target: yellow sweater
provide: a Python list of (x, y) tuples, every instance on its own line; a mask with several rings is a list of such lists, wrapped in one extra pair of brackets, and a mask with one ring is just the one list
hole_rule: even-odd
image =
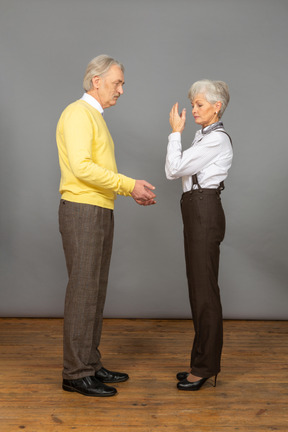
[(59, 155), (59, 161), (61, 172), (60, 192), (63, 199), (74, 202), (96, 205), (102, 207), (110, 209), (114, 209), (114, 202), (117, 194), (126, 195), (130, 195), (134, 188), (135, 184), (135, 180), (118, 173), (115, 159), (114, 148), (114, 144), (104, 119), (100, 112), (85, 101), (79, 100), (69, 105), (63, 112), (57, 126), (56, 137)]

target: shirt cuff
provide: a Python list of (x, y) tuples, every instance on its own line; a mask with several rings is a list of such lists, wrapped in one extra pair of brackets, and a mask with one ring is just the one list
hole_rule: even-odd
[(181, 141), (181, 133), (179, 132), (172, 132), (168, 137), (168, 139), (169, 141), (174, 140)]

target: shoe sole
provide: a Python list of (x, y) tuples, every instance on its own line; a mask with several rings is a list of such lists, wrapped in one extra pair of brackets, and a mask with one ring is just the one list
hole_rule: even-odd
[(199, 389), (203, 386), (199, 387), (189, 388), (178, 388), (179, 391), (196, 391), (201, 390)]
[(76, 392), (85, 396), (96, 397), (109, 397), (114, 396), (117, 394), (117, 390), (115, 393), (107, 394), (89, 394), (78, 390), (72, 387), (66, 386), (67, 385), (62, 385), (62, 389), (65, 391), (72, 392)]

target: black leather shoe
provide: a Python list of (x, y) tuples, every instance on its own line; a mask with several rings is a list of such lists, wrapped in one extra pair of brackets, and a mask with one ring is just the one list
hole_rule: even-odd
[(178, 381), (181, 381), (187, 378), (189, 374), (189, 372), (181, 372), (177, 373), (176, 377)]
[[(183, 381), (178, 382), (177, 387), (179, 390), (193, 391), (196, 391), (200, 389), (203, 385), (209, 378), (202, 378), (194, 382), (191, 382), (186, 379), (182, 380)], [(217, 375), (215, 377), (214, 387), (216, 387), (216, 383)]]
[(113, 387), (107, 386), (98, 380), (93, 376), (88, 376), (79, 379), (71, 380), (63, 379), (62, 388), (66, 391), (73, 392), (77, 392), (81, 394), (86, 396), (103, 397), (107, 397), (115, 395), (118, 391)]
[(123, 382), (128, 380), (129, 378), (128, 374), (119, 372), (117, 372), (109, 371), (103, 367), (95, 373), (95, 377), (100, 381), (104, 383), (118, 383)]

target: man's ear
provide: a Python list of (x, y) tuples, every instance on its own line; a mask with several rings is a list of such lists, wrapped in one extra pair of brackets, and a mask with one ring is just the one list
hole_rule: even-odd
[(100, 77), (96, 75), (96, 77), (95, 75), (92, 79), (93, 88), (95, 89), (99, 89), (100, 85), (101, 78)]

